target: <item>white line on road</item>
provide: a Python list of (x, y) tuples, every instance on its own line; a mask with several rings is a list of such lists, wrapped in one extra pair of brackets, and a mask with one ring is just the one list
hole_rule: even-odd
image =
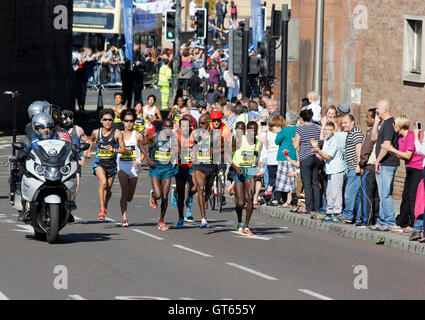
[(0, 300), (10, 300), (8, 297), (1, 292), (0, 293)]
[(278, 280), (278, 279), (273, 277), (259, 272), (249, 268), (233, 263), (226, 262), (227, 265), (232, 266), (245, 271), (253, 274), (268, 280)]
[(240, 233), (242, 232), (236, 231), (230, 231), (233, 233), (238, 235), (239, 237), (244, 238), (252, 239), (265, 240), (270, 240), (273, 238), (269, 237), (257, 236), (258, 235), (251, 236), (247, 236)]
[(70, 300), (87, 300), (85, 299), (79, 295), (69, 295), (68, 298), (69, 296)]
[(153, 235), (137, 229), (131, 229), (136, 232), (150, 237), (157, 240), (164, 240), (163, 238)]
[(327, 297), (312, 291), (307, 289), (298, 289), (299, 291), (317, 298), (323, 300), (334, 300), (334, 299)]
[(181, 249), (184, 250), (200, 255), (206, 257), (214, 257), (210, 255), (202, 252), (191, 249), (180, 245), (174, 244), (173, 245), (173, 246)]

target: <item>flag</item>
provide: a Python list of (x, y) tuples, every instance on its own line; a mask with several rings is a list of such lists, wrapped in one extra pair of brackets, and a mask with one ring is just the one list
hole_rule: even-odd
[(133, 13), (132, 0), (123, 0), (123, 20), (124, 34), (126, 46), (125, 51), (125, 55), (131, 62), (132, 64), (133, 60), (133, 53), (134, 47), (133, 49), (134, 44), (133, 37)]

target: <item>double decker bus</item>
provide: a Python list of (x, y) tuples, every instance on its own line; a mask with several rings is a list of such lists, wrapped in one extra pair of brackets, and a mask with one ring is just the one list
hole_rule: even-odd
[(105, 50), (108, 43), (119, 45), (121, 38), (122, 31), (121, 14), (121, 0), (74, 0), (73, 5), (73, 19), (72, 26), (74, 47), (82, 46), (89, 47), (100, 50)]

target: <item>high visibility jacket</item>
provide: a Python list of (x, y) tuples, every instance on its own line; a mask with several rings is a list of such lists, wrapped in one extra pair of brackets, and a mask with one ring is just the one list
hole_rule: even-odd
[(172, 78), (172, 72), (171, 68), (167, 65), (163, 65), (160, 69), (159, 71), (159, 75), (158, 82), (159, 86), (169, 86)]

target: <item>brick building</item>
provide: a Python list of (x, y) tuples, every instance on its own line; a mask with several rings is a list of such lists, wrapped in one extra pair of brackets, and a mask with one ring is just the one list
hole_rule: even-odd
[[(364, 119), (367, 109), (375, 106), (380, 99), (388, 99), (392, 106), (392, 112), (394, 116), (405, 114), (411, 119), (411, 129), (418, 119), (425, 123), (425, 34), (422, 30), (425, 19), (425, 2), (421, 0), (345, 0), (341, 1), (325, 0), (324, 20), (323, 67), (322, 102), (323, 110), (332, 104), (336, 105), (343, 101), (351, 103), (352, 111), (358, 121), (360, 126), (364, 128)], [(297, 49), (295, 54), (289, 57), (288, 68), (288, 109), (298, 110), (300, 101), (312, 88), (312, 74), (316, 0), (292, 0), (290, 29), (298, 36), (290, 38), (289, 46)], [(404, 182), (405, 170), (403, 161), (397, 172), (394, 190), (395, 199), (400, 198)], [(279, 77), (276, 84), (275, 97), (279, 97)]]

